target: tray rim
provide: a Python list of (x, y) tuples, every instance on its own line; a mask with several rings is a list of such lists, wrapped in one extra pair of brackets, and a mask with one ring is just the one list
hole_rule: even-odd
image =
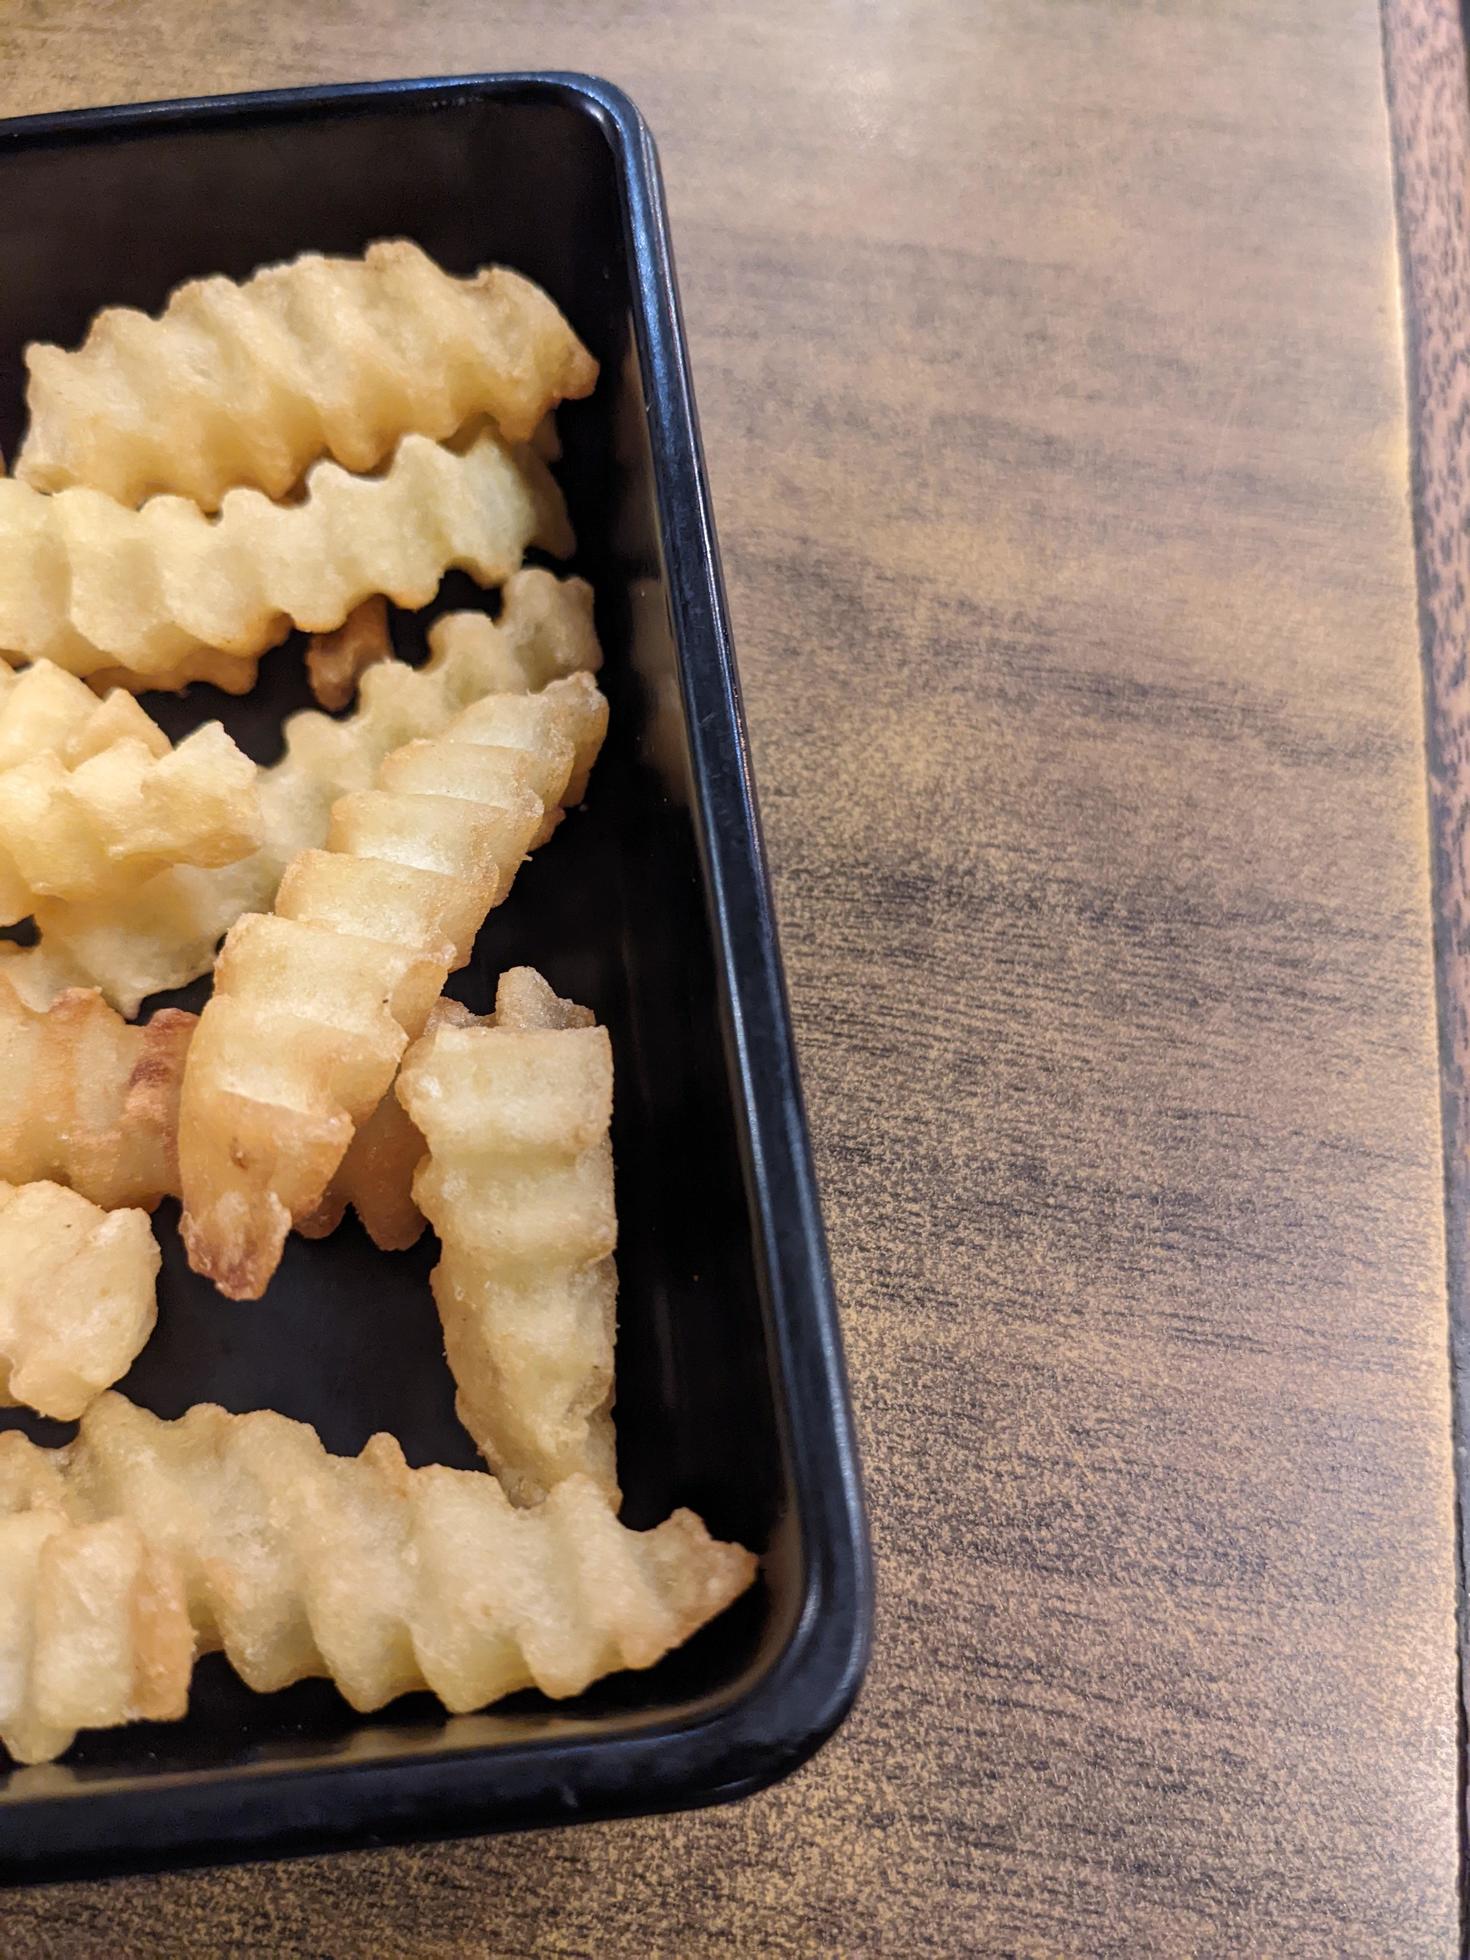
[(693, 816), (714, 936), (721, 1014), (750, 1200), (756, 1217), (764, 1313), (774, 1341), (801, 1549), (801, 1607), (786, 1643), (751, 1683), (673, 1724), (650, 1717), (643, 1731), (447, 1747), (390, 1760), (163, 1774), (149, 1786), (0, 1798), (0, 1885), (284, 1856), (646, 1814), (733, 1801), (780, 1779), (808, 1760), (848, 1714), (872, 1650), (873, 1574), (849, 1393), (795, 1052), (656, 144), (642, 113), (618, 85), (574, 70), (513, 70), (271, 89), (53, 112), (0, 120), (0, 152), (171, 126), (278, 119), (404, 100), (416, 105), (513, 94), (559, 99), (596, 119), (608, 141), (616, 170), (657, 503), (695, 787)]

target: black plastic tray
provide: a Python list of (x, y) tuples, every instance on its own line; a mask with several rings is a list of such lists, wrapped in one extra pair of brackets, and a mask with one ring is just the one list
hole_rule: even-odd
[[(485, 1008), (502, 967), (527, 960), (610, 1025), (618, 1073), (614, 1135), (621, 1230), (617, 1424), (627, 1520), (646, 1526), (680, 1503), (763, 1554), (758, 1587), (695, 1641), (646, 1674), (617, 1676), (570, 1704), (524, 1694), (481, 1715), (448, 1718), (424, 1695), (360, 1719), (323, 1683), (256, 1697), (214, 1656), (199, 1665), (188, 1719), (85, 1736), (60, 1764), (12, 1771), (0, 1781), (0, 1877), (32, 1878), (296, 1852), (650, 1811), (736, 1798), (793, 1769), (827, 1736), (851, 1704), (867, 1654), (871, 1581), (839, 1342), (795, 1066), (654, 147), (637, 111), (614, 87), (547, 73), (403, 82), (109, 109), (0, 123), (0, 445), (10, 455), (23, 423), (22, 345), (34, 337), (75, 344), (99, 304), (157, 307), (180, 279), (406, 234), (455, 271), (504, 260), (549, 289), (604, 366), (597, 394), (560, 415), (579, 569), (595, 583), (613, 722), (588, 804), (525, 869), (509, 904), (493, 915), (458, 991)], [(231, 1306), (186, 1269), (166, 1205), (159, 1329), (124, 1388), (165, 1416), (207, 1398), (237, 1409), (271, 1405), (317, 1425), (330, 1449), (352, 1453), (379, 1427), (398, 1435), (412, 1462), (476, 1460), (456, 1421), (427, 1279), (435, 1247), (379, 1256), (351, 1220), (326, 1242), (294, 1241), (263, 1303)], [(307, 699), (291, 641), (242, 702), (202, 689), (148, 700), (174, 734), (216, 714), (261, 761), (278, 752), (280, 718)], [(400, 651), (422, 650), (422, 622), (397, 619)], [(451, 578), (438, 603), (463, 602), (474, 588)], [(27, 1420), (31, 1434), (61, 1441), (63, 1427)]]

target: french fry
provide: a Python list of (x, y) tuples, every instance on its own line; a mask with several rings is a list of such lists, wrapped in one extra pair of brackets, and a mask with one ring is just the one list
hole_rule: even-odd
[(134, 1524), (122, 1519), (74, 1525), (56, 1510), (33, 1510), (0, 1517), (0, 1740), (19, 1764), (50, 1761), (69, 1747), (79, 1730), (119, 1726), (132, 1721), (180, 1719), (186, 1710), (195, 1646), (178, 1567), (150, 1546)]
[(94, 990), (67, 991), (43, 1011), (26, 1004), (0, 968), (0, 1179), (17, 1186), (54, 1179), (102, 1208), (154, 1207), (162, 1196), (178, 1192), (177, 1121), (184, 1060), (197, 1017), (178, 1010), (161, 1010), (146, 1024), (125, 1023)]
[(487, 429), (456, 450), (416, 435), (405, 436), (380, 476), (353, 476), (329, 461), (312, 467), (301, 502), (277, 505), (254, 489), (231, 489), (213, 520), (184, 498), (160, 495), (135, 511), (88, 487), (45, 495), (16, 480), (0, 480), (0, 642), (12, 663), (46, 658), (82, 677), (125, 667), (148, 687), (177, 687), (205, 661), (252, 659), (279, 641), (293, 625), (310, 632), (332, 632), (361, 601), (379, 592), (410, 609), (428, 603), (446, 570), (461, 566), (486, 585), (500, 585), (518, 568), (529, 542), (563, 553), (572, 543), (563, 505), (545, 463), (528, 447), (513, 451)]
[(38, 1011), (43, 1011), (67, 990), (90, 987), (90, 976), (57, 945), (45, 941), (24, 945), (0, 939), (0, 976), (21, 1001)]
[(501, 977), (493, 1025), (440, 1026), (413, 1045), (401, 1068), (396, 1093), (429, 1148), (413, 1182), (414, 1197), (442, 1240), (443, 1256), (432, 1277), (462, 1421), (515, 1504), (536, 1504), (565, 1477), (583, 1474), (618, 1504), (612, 1405), (616, 1294), (613, 1170), (609, 1139), (613, 1072), (609, 1039), (588, 1011), (558, 999), (540, 975), (523, 967)]
[(221, 866), (254, 852), (263, 839), (255, 767), (216, 723), (207, 724), (175, 747), (133, 698), (117, 692), (100, 702), (85, 683), (44, 661), (20, 676), (0, 668), (0, 925), (31, 917), (40, 898), (69, 902), (116, 896), (167, 864)]
[[(395, 660), (374, 666), (362, 675), (357, 712), (341, 721), (307, 709), (286, 721), (286, 757), (268, 777), (265, 795), (279, 829), (290, 820), (301, 849), (319, 840), (327, 811), (339, 795), (370, 787), (383, 758), (403, 744), (440, 735), (455, 715), (489, 695), (537, 693), (552, 681), (580, 673), (595, 674), (603, 663), (592, 620), (592, 590), (582, 579), (559, 579), (540, 568), (525, 568), (506, 583), (500, 617), (493, 621), (481, 614), (447, 614), (429, 628), (430, 660), (420, 669)], [(584, 735), (571, 788), (582, 788), (598, 742)]]
[[(529, 692), (572, 673), (597, 671), (602, 661), (592, 621), (592, 590), (580, 579), (560, 580), (542, 569), (524, 569), (507, 581), (499, 620), (469, 614), (477, 623), (447, 635), (431, 627), (431, 658), (421, 669), (390, 661), (363, 674), (358, 708), (342, 721), (307, 709), (287, 720), (285, 755), (258, 777), (266, 841), (255, 855), (217, 872), (180, 867), (163, 871), (121, 899), (40, 911), (41, 944), (10, 965), (12, 980), (33, 1002), (44, 1005), (63, 986), (96, 984), (124, 1014), (134, 1015), (144, 997), (185, 984), (211, 967), (220, 938), (242, 913), (269, 909), (286, 864), (299, 852), (324, 843), (332, 805), (343, 793), (370, 788), (383, 758), (405, 741), (440, 734), (456, 713), (491, 692)], [(594, 749), (589, 723), (569, 789), (580, 801)]]
[(125, 739), (136, 740), (156, 758), (164, 757), (171, 747), (167, 736), (137, 702), (116, 693), (103, 698), (80, 680), (49, 662), (41, 662), (19, 674), (0, 665), (0, 770), (8, 770), (41, 754), (53, 755), (69, 769)]
[(42, 492), (88, 484), (129, 505), (161, 492), (178, 493), (213, 511), (233, 484), (253, 484), (272, 497), (284, 496), (315, 457), (328, 453), (353, 472), (372, 470), (405, 434), (447, 439), (471, 416), (489, 414), (512, 443), (527, 440), (557, 400), (590, 393), (598, 368), (550, 299), (535, 284), (504, 268), (486, 267), (467, 280), (452, 278), (408, 240), (374, 243), (360, 259), (307, 256), (259, 270), (242, 285), (217, 276), (179, 286), (158, 320), (122, 307), (99, 312), (81, 349), (70, 352), (40, 343), (27, 348), (29, 428), (15, 463), (16, 478)]
[(27, 1407), (59, 1420), (72, 1420), (126, 1372), (150, 1335), (156, 1319), (155, 1284), (161, 1258), (145, 1213), (138, 1209), (104, 1210), (59, 1184), (42, 1181), (17, 1186), (0, 1182), (0, 1405)]
[(191, 1044), (180, 1106), (181, 1228), (191, 1264), (233, 1298), (257, 1298), (271, 1278), (290, 1224), (317, 1211), (355, 1133), (388, 1089), (404, 1049), (420, 1032), (450, 970), (464, 963), (489, 908), (503, 899), (526, 852), (546, 829), (586, 751), (605, 725), (606, 705), (589, 674), (577, 673), (534, 694), (489, 696), (461, 712), (436, 739), (411, 742), (384, 758), (375, 788), (342, 796), (333, 807), (326, 851), (305, 851), (287, 868), (272, 915), (247, 914), (233, 926), (216, 964), (215, 987)]
[(213, 648), (196, 648), (171, 667), (137, 673), (125, 666), (104, 666), (87, 672), (87, 684), (97, 692), (120, 689), (136, 694), (147, 692), (180, 692), (195, 681), (212, 685), (229, 694), (241, 696), (251, 692), (257, 683), (260, 654), (234, 655)]
[[(128, 892), (95, 901), (61, 904), (38, 900), (34, 915), (41, 942), (8, 968), (17, 987), (27, 987), (30, 999), (46, 998), (45, 985), (96, 985), (124, 1015), (134, 1016), (147, 996), (186, 984), (212, 966), (220, 940), (236, 918), (253, 904), (269, 903), (277, 877), (259, 852), (214, 872), (189, 866), (172, 866)], [(21, 977), (33, 960), (35, 971)]]
[[(413, 1195), (413, 1177), (428, 1147), (391, 1086), (370, 1116), (359, 1127), (319, 1206), (309, 1215), (296, 1221), (295, 1229), (304, 1236), (321, 1239), (336, 1229), (350, 1204), (375, 1246), (384, 1251), (406, 1250), (421, 1236), (425, 1220)], [(430, 1012), (422, 1039), (439, 1026), (463, 1027), (475, 1024), (478, 1018), (456, 1001), (443, 996)]]
[(362, 602), (333, 633), (313, 635), (305, 651), (308, 680), (313, 697), (324, 710), (341, 710), (350, 702), (357, 689), (359, 678), (370, 666), (395, 657), (388, 626), (386, 601), (379, 594)]
[(15, 1432), (0, 1437), (0, 1511), (81, 1525), (120, 1521), (135, 1527), (162, 1570), (177, 1572), (200, 1649), (221, 1649), (248, 1686), (269, 1692), (314, 1675), (331, 1679), (354, 1709), (370, 1712), (406, 1691), (428, 1687), (455, 1713), (475, 1709), (525, 1686), (565, 1698), (612, 1670), (648, 1667), (724, 1609), (754, 1579), (756, 1560), (739, 1546), (713, 1540), (693, 1513), (680, 1509), (650, 1532), (621, 1526), (603, 1492), (585, 1477), (569, 1478), (535, 1509), (516, 1510), (492, 1476), (437, 1467), (410, 1469), (392, 1437), (376, 1435), (357, 1458), (331, 1457), (310, 1428), (267, 1410), (237, 1416), (200, 1404), (176, 1422), (162, 1421), (112, 1392), (91, 1405), (74, 1444), (48, 1452)]

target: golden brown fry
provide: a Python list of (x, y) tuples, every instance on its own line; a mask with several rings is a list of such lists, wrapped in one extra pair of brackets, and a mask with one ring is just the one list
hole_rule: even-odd
[(317, 456), (328, 453), (352, 471), (372, 470), (404, 434), (446, 439), (477, 413), (494, 417), (508, 441), (525, 441), (558, 400), (590, 393), (598, 368), (548, 296), (531, 282), (504, 268), (486, 267), (467, 280), (452, 278), (409, 240), (374, 243), (360, 259), (307, 256), (259, 270), (242, 285), (217, 276), (179, 286), (158, 320), (122, 307), (99, 312), (81, 349), (28, 347), (30, 429), (15, 462), (15, 476), (43, 492), (86, 483), (130, 505), (158, 492), (176, 492), (214, 510), (232, 484), (253, 484), (275, 498), (284, 495)]
[(106, 1211), (59, 1184), (43, 1181), (18, 1186), (0, 1182), (0, 1405), (24, 1406), (59, 1420), (75, 1420), (98, 1394), (124, 1375), (152, 1332), (156, 1317), (155, 1284), (161, 1258), (145, 1212), (137, 1209)]
[(576, 674), (530, 696), (490, 696), (461, 712), (437, 740), (412, 742), (384, 759), (375, 789), (346, 795), (333, 808), (327, 850), (301, 853), (282, 878), (274, 915), (248, 914), (232, 928), (217, 963), (215, 989), (191, 1044), (180, 1109), (181, 1227), (191, 1263), (233, 1298), (257, 1298), (274, 1271), (291, 1222), (316, 1212), (353, 1136), (389, 1087), (403, 1050), (420, 1032), (451, 968), (463, 964), (488, 910), (505, 896), (521, 860), (558, 808), (593, 728), (605, 727), (606, 705), (589, 674)]
[(252, 488), (231, 490), (213, 520), (184, 498), (159, 496), (135, 512), (90, 488), (66, 489), (48, 497), (14, 480), (0, 480), (0, 645), (14, 661), (47, 658), (83, 677), (123, 666), (152, 687), (176, 687), (201, 661), (258, 656), (295, 625), (309, 632), (331, 632), (362, 599), (381, 592), (410, 609), (428, 603), (447, 569), (461, 566), (486, 585), (500, 584), (516, 570), (533, 540), (559, 552), (571, 544), (565, 512), (545, 464), (528, 448), (513, 452), (487, 429), (456, 450), (410, 434), (378, 477), (353, 476), (327, 461), (310, 470), (301, 502), (277, 505)]
[(113, 1393), (92, 1404), (75, 1444), (47, 1452), (15, 1432), (0, 1438), (0, 1511), (85, 1522), (121, 1519), (136, 1527), (155, 1558), (181, 1573), (189, 1615), (203, 1650), (220, 1648), (250, 1687), (269, 1692), (306, 1677), (327, 1676), (358, 1711), (374, 1710), (403, 1692), (428, 1687), (454, 1712), (475, 1709), (527, 1685), (561, 1698), (620, 1668), (647, 1668), (725, 1608), (753, 1579), (757, 1561), (739, 1546), (713, 1541), (694, 1514), (680, 1510), (650, 1532), (627, 1530), (591, 1480), (573, 1476), (534, 1509), (516, 1510), (490, 1475), (433, 1467), (411, 1470), (392, 1437), (376, 1435), (357, 1458), (330, 1457), (311, 1428), (266, 1410), (238, 1416), (201, 1404), (173, 1423), (161, 1421)]
[[(336, 1229), (350, 1203), (375, 1246), (387, 1252), (411, 1248), (423, 1231), (424, 1218), (413, 1195), (413, 1176), (426, 1152), (424, 1139), (391, 1087), (357, 1131), (320, 1204), (312, 1214), (296, 1221), (295, 1229), (304, 1236), (321, 1239)], [(438, 1026), (473, 1026), (477, 1018), (456, 1001), (443, 996), (432, 1009), (425, 1026), (425, 1037)]]
[[(211, 967), (220, 938), (242, 913), (270, 908), (285, 865), (299, 852), (324, 843), (332, 804), (347, 791), (370, 788), (385, 755), (411, 739), (439, 735), (459, 710), (490, 692), (525, 692), (575, 672), (595, 672), (602, 662), (592, 622), (592, 593), (583, 581), (526, 568), (507, 581), (500, 617), (447, 639), (431, 628), (432, 658), (418, 670), (392, 660), (364, 674), (357, 711), (341, 721), (307, 710), (287, 720), (285, 755), (258, 778), (267, 837), (256, 855), (216, 872), (180, 867), (164, 871), (121, 900), (40, 912), (41, 947), (28, 950), (9, 971), (28, 999), (43, 1005), (62, 986), (97, 984), (120, 1011), (131, 1015), (150, 994), (185, 984)], [(579, 799), (593, 752), (586, 732), (571, 789)]]
[(617, 1506), (615, 1442), (611, 1418), (616, 1296), (616, 1219), (609, 1131), (613, 1072), (609, 1039), (588, 1011), (558, 999), (540, 975), (523, 967), (501, 977), (493, 1025), (443, 1026), (416, 1042), (403, 1063), (396, 1091), (429, 1148), (414, 1180), (414, 1196), (441, 1239), (443, 1258), (432, 1276), (461, 1420), (516, 1504), (536, 1504), (564, 1478), (579, 1473), (590, 1477)]
[(389, 633), (386, 601), (380, 595), (364, 600), (333, 633), (312, 635), (306, 650), (306, 665), (312, 696), (324, 710), (339, 710), (347, 706), (355, 694), (360, 676), (371, 666), (394, 657), (394, 647)]
[(66, 1750), (80, 1729), (111, 1727), (138, 1720), (177, 1720), (185, 1714), (195, 1648), (179, 1571), (168, 1557), (150, 1547), (135, 1525), (123, 1519), (73, 1525), (57, 1510), (42, 1509), (0, 1517), (0, 1740), (18, 1763), (48, 1762)]
[(177, 1119), (184, 1060), (197, 1017), (178, 1010), (162, 1010), (146, 1024), (127, 1024), (92, 990), (66, 991), (44, 1012), (26, 1005), (0, 967), (0, 1179), (15, 1185), (49, 1179), (66, 1185), (107, 1210), (131, 1205), (151, 1209), (162, 1196), (177, 1192)]

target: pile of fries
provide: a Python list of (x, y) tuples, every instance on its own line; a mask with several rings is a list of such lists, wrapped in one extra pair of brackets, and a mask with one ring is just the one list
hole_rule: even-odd
[[(60, 1449), (0, 1434), (0, 1741), (23, 1764), (56, 1757), (82, 1729), (184, 1715), (195, 1656), (216, 1649), (261, 1692), (320, 1674), (362, 1711), (418, 1687), (465, 1711), (526, 1685), (563, 1697), (613, 1669), (647, 1667), (726, 1607), (754, 1578), (755, 1560), (681, 1510), (648, 1533), (621, 1524), (613, 1423), (616, 1223), (610, 1138), (614, 1059), (606, 1030), (527, 967), (502, 974), (493, 1015), (475, 1017), (443, 992), (526, 859), (584, 799), (608, 723), (588, 586), (524, 563), (530, 546), (564, 558), (574, 542), (554, 474), (556, 405), (592, 391), (598, 368), (546, 294), (503, 267), (454, 279), (411, 243), (390, 240), (351, 260), (319, 258), (181, 286), (159, 317), (104, 310), (79, 349), (29, 348), (28, 431), (0, 497), (0, 923), (29, 933), (0, 943), (0, 1401), (81, 1426)], [(488, 1469), (409, 1468), (395, 1439), (376, 1435), (357, 1458), (331, 1457), (311, 1429), (268, 1410), (233, 1416), (207, 1402), (164, 1422), (115, 1391), (154, 1330), (160, 1251), (149, 1213), (175, 1196), (189, 1264), (234, 1301), (263, 1295), (290, 1233), (329, 1235), (350, 1206), (384, 1253), (412, 1245), (429, 1222), (443, 1249), (432, 1280), (462, 1420)], [(173, 745), (135, 696), (204, 679), (238, 694), (254, 686), (261, 657), (299, 627), (316, 709), (287, 720), (281, 761), (259, 770), (215, 722)], [(422, 667), (395, 658), (389, 607), (422, 608), (454, 567), (498, 595), (498, 610), (439, 618)], [(213, 990), (198, 1016), (145, 1002), (212, 970)]]

